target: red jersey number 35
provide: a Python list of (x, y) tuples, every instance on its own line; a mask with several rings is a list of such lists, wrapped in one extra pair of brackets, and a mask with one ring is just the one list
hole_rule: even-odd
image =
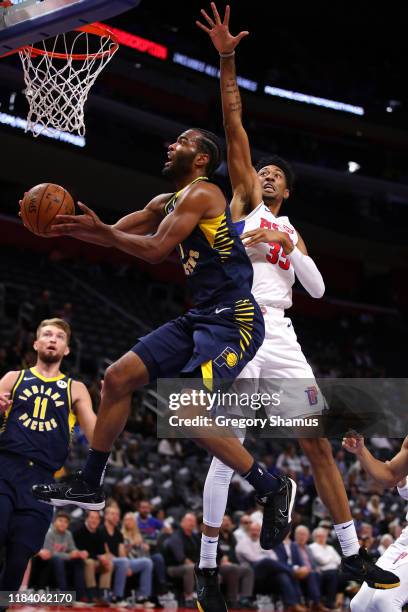
[[(290, 262), (285, 255), (282, 248), (280, 244), (276, 242), (271, 242), (267, 244), (269, 244), (270, 248), (269, 252), (266, 256), (267, 261), (273, 264), (278, 264), (280, 268), (284, 270), (288, 270), (290, 266)], [(278, 229), (278, 226), (274, 224), (272, 226), (271, 222), (266, 219), (262, 218), (261, 221), (260, 228), (274, 229)]]

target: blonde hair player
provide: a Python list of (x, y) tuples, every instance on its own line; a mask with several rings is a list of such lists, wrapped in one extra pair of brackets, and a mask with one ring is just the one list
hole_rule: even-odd
[[(244, 384), (252, 385), (252, 391), (270, 391), (274, 379), (285, 391), (284, 400), (279, 407), (279, 416), (301, 419), (320, 415), (325, 407), (325, 401), (316, 383), (313, 372), (300, 347), (290, 319), (285, 317), (285, 310), (292, 305), (292, 287), (296, 277), (313, 298), (323, 297), (325, 287), (321, 274), (308, 253), (304, 241), (286, 216), (279, 216), (281, 206), (291, 195), (294, 177), (289, 163), (276, 155), (261, 161), (253, 168), (248, 137), (242, 123), (242, 107), (235, 66), (235, 48), (249, 32), (243, 31), (234, 37), (229, 30), (230, 9), (228, 5), (222, 21), (215, 4), (211, 2), (212, 16), (202, 9), (201, 13), (207, 24), (195, 22), (210, 38), (220, 57), (221, 96), (228, 157), (228, 168), (233, 190), (231, 205), (232, 217), (244, 242), (254, 270), (253, 294), (264, 315), (265, 325), (265, 340), (255, 357), (241, 372), (237, 379), (241, 391)], [(352, 579), (362, 581), (366, 579), (377, 588), (391, 588), (399, 585), (398, 577), (373, 565), (364, 548), (360, 549), (343, 482), (334, 460), (330, 443), (326, 438), (309, 438), (299, 438), (299, 443), (311, 464), (318, 493), (336, 523), (334, 527), (343, 552), (342, 569)], [(232, 470), (214, 458), (210, 467), (204, 491), (204, 533), (202, 539), (198, 581), (199, 601), (204, 612), (210, 612), (223, 605), (216, 574), (216, 555), (219, 529), (225, 510)], [(261, 544), (264, 549), (274, 548), (289, 531), (297, 484), (292, 481), (289, 497), (284, 490), (274, 497), (275, 504), (265, 509), (264, 515), (273, 513), (280, 518), (280, 528), (266, 538), (261, 533)]]
[(4, 419), (0, 434), (0, 550), (4, 546), (6, 551), (5, 568), (0, 580), (0, 591), (15, 591), (19, 589), (29, 559), (41, 549), (52, 518), (53, 508), (34, 499), (30, 488), (38, 481), (53, 482), (53, 474), (63, 466), (68, 454), (72, 431), (77, 419), (88, 441), (92, 442), (96, 416), (93, 411), (90, 395), (82, 382), (73, 380), (60, 371), (61, 361), (69, 354), (70, 326), (64, 320), (53, 318), (40, 322), (34, 343), (37, 359), (34, 367), (18, 371), (8, 371), (0, 381), (0, 411), (4, 413)]

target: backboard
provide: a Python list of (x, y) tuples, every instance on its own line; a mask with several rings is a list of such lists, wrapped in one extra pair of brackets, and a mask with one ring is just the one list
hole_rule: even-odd
[(70, 31), (84, 25), (109, 18), (138, 6), (141, 0), (7, 0), (0, 9), (0, 57), (11, 52), (20, 47), (49, 38), (61, 33)]

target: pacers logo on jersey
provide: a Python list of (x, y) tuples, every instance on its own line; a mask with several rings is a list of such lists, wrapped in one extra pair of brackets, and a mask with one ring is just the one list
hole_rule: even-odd
[(308, 399), (310, 405), (314, 405), (318, 404), (318, 390), (315, 385), (304, 390), (307, 395)]
[(64, 405), (64, 401), (60, 400), (61, 396), (58, 392), (53, 392), (52, 387), (48, 387), (43, 384), (34, 384), (22, 391), (22, 393), (17, 398), (28, 403), (26, 412), (19, 416), (19, 420), (22, 421), (23, 425), (33, 431), (50, 431), (57, 428), (58, 424), (54, 418), (47, 419), (47, 413), (50, 407), (58, 407)]
[(226, 366), (231, 369), (237, 365), (238, 361), (238, 355), (235, 350), (227, 346), (223, 351), (213, 362), (219, 367)]

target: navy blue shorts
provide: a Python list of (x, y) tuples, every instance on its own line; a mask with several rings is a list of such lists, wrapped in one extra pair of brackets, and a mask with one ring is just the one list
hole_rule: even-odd
[(0, 539), (4, 543), (8, 540), (18, 543), (31, 550), (33, 554), (42, 548), (44, 540), (53, 516), (53, 507), (35, 500), (31, 492), (32, 485), (39, 482), (47, 484), (55, 481), (51, 472), (37, 465), (20, 455), (0, 451)]
[(158, 328), (142, 338), (132, 350), (140, 357), (148, 369), (151, 382), (158, 378), (169, 378), (184, 377), (201, 379), (214, 382), (229, 379), (232, 383), (248, 362), (252, 360), (263, 341), (265, 332), (263, 316), (257, 303), (252, 296), (237, 300), (225, 302), (206, 308), (196, 308)]

